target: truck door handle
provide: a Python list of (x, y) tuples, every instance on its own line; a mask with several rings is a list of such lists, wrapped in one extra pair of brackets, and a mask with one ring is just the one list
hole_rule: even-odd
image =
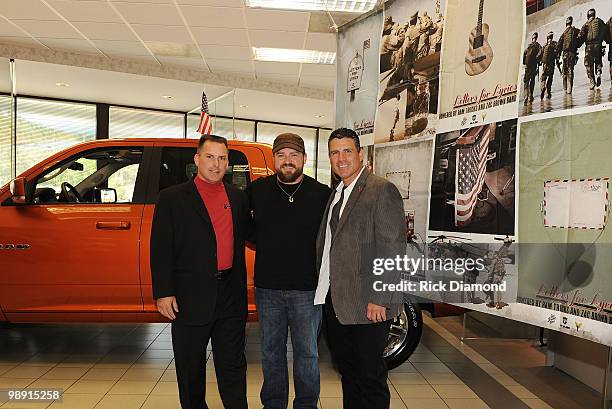
[(121, 221), (117, 222), (96, 222), (96, 229), (109, 230), (126, 230), (130, 229), (131, 225), (132, 224), (128, 221)]

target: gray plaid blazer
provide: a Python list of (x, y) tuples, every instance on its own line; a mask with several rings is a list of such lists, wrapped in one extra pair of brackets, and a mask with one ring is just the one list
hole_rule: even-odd
[[(387, 272), (379, 276), (373, 274), (373, 258), (394, 258), (398, 254), (402, 256), (406, 253), (406, 243), (407, 233), (402, 198), (396, 186), (385, 179), (369, 173), (365, 168), (347, 201), (331, 244), (330, 253), (330, 289), (335, 312), (341, 324), (367, 324), (371, 323), (367, 318), (367, 303), (372, 303), (387, 307), (387, 319), (398, 316), (403, 302), (403, 294), (399, 292), (379, 292), (374, 290), (374, 282), (380, 280), (386, 283), (400, 283), (400, 271)], [(331, 194), (319, 229), (316, 246), (317, 254), (317, 271), (320, 271), (329, 211), (335, 194)]]

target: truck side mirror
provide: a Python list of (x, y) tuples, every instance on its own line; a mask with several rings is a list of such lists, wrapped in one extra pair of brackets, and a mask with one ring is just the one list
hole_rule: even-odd
[(25, 177), (17, 177), (10, 182), (10, 189), (12, 202), (19, 205), (28, 204), (26, 186), (27, 182)]
[(95, 201), (99, 203), (117, 203), (117, 194), (116, 189), (112, 188), (94, 188), (94, 193)]

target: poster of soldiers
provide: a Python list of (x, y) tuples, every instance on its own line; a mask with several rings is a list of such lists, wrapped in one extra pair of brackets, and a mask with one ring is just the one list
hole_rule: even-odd
[(587, 321), (612, 324), (612, 272), (612, 232), (608, 225), (601, 228), (570, 228), (562, 226), (551, 226), (547, 220), (549, 210), (567, 209), (567, 201), (560, 195), (561, 201), (547, 195), (547, 181), (579, 181), (581, 185), (576, 193), (581, 194), (583, 198), (571, 202), (573, 208), (568, 213), (567, 225), (572, 226), (574, 218), (593, 211), (593, 205), (583, 193), (596, 193), (596, 189), (609, 189), (608, 181), (603, 180), (612, 174), (612, 164), (609, 160), (610, 148), (609, 109), (577, 115), (552, 117), (547, 119), (522, 123), (520, 129), (519, 160), (519, 187), (521, 195), (518, 207), (518, 236), (520, 244), (519, 265), (519, 295), (518, 302), (543, 309), (546, 318), (552, 317), (549, 327), (600, 342), (612, 342), (612, 332), (607, 324), (605, 331)]
[(376, 102), (378, 90), (378, 53), (381, 29), (383, 16), (381, 12), (340, 31), (338, 35), (337, 52), (336, 115), (336, 126), (352, 128), (360, 135), (363, 145), (373, 144), (374, 123), (376, 112)]
[(433, 164), (428, 230), (442, 232), (456, 232), (514, 236), (515, 224), (515, 164), (517, 125), (517, 118), (500, 122), (487, 124), (436, 135)]
[(521, 104), (520, 114), (524, 116), (534, 114), (602, 104), (612, 101), (612, 87), (610, 66), (612, 62), (610, 29), (612, 28), (612, 3), (608, 0), (562, 0), (538, 12), (528, 15), (526, 21), (526, 35), (522, 63), (522, 72), (520, 96)]
[[(476, 242), (470, 237), (462, 235), (442, 235), (437, 237), (430, 235), (427, 247), (427, 256), (429, 260), (456, 260), (454, 270), (450, 271), (441, 264), (430, 263), (426, 271), (422, 275), (424, 279), (436, 282), (440, 281), (447, 284), (447, 291), (435, 292), (426, 292), (416, 291), (411, 294), (431, 300), (457, 304), (463, 307), (490, 313), (500, 314), (510, 307), (511, 303), (515, 303), (517, 298), (518, 279), (516, 258), (517, 254), (517, 246), (514, 239), (508, 236), (496, 236), (490, 243)], [(451, 283), (456, 282), (458, 275), (465, 286), (462, 288), (453, 288)]]
[[(523, 29), (525, 2), (513, 0), (448, 0), (446, 22), (444, 29), (441, 66), (438, 132), (446, 132), (466, 127), (468, 120), (479, 125), (517, 117), (518, 112), (517, 87), (521, 49), (523, 38)], [(512, 22), (511, 28), (507, 22)]]
[[(473, 258), (482, 258), (484, 267), (480, 270), (476, 268), (468, 270), (464, 275), (464, 282), (468, 284), (480, 283), (485, 285), (483, 290), (467, 290), (462, 293), (460, 303), (468, 303), (472, 309), (476, 305), (484, 306), (487, 312), (491, 310), (501, 310), (509, 307), (510, 303), (516, 302), (518, 286), (518, 269), (516, 261), (517, 247), (512, 237), (494, 237), (495, 243), (466, 243), (461, 247)], [(485, 289), (487, 285), (504, 285), (503, 290)]]
[(393, 2), (385, 10), (380, 49), (380, 71), (374, 143), (390, 142), (413, 138), (432, 138), (436, 132), (438, 106), (439, 72), (443, 33), (445, 0), (420, 0), (408, 2), (400, 1)]
[(404, 202), (404, 208), (408, 223), (413, 224), (409, 230), (408, 242), (415, 242), (422, 246), (425, 242), (427, 221), (427, 216), (433, 147), (433, 139), (413, 140), (403, 141), (393, 144), (375, 145), (375, 155), (376, 159), (374, 173), (391, 181), (398, 187)]
[[(467, 287), (445, 293), (417, 294), (424, 297), (566, 333), (612, 346), (612, 294), (611, 290), (612, 240), (609, 229), (611, 163), (608, 159), (610, 142), (608, 127), (612, 97), (612, 0), (560, 0), (542, 3), (546, 7), (527, 16), (525, 0), (394, 0), (385, 11), (348, 25), (346, 30), (360, 29), (355, 36), (339, 36), (338, 81), (336, 96), (337, 125), (351, 126), (367, 136), (367, 166), (396, 185), (403, 199), (407, 233), (407, 254), (411, 257), (459, 259), (479, 257), (484, 260), (484, 269), (463, 271), (461, 280)], [(406, 280), (457, 279), (453, 268), (450, 277), (435, 269), (423, 268)], [(361, 111), (354, 110), (347, 116), (351, 101), (358, 101), (366, 76), (369, 93)], [(506, 283), (506, 290), (487, 290), (485, 286)], [(366, 112), (374, 121), (356, 120)], [(370, 49), (375, 49), (375, 63), (370, 63)]]

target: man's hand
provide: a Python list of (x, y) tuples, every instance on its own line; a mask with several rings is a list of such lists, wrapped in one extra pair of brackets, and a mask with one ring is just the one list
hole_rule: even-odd
[(367, 318), (372, 322), (381, 322), (386, 321), (386, 309), (384, 306), (380, 306), (372, 303), (368, 303), (367, 308)]
[(176, 319), (175, 312), (179, 312), (178, 305), (175, 296), (170, 296), (168, 297), (164, 297), (156, 299), (157, 307), (158, 311), (165, 317), (171, 320)]

